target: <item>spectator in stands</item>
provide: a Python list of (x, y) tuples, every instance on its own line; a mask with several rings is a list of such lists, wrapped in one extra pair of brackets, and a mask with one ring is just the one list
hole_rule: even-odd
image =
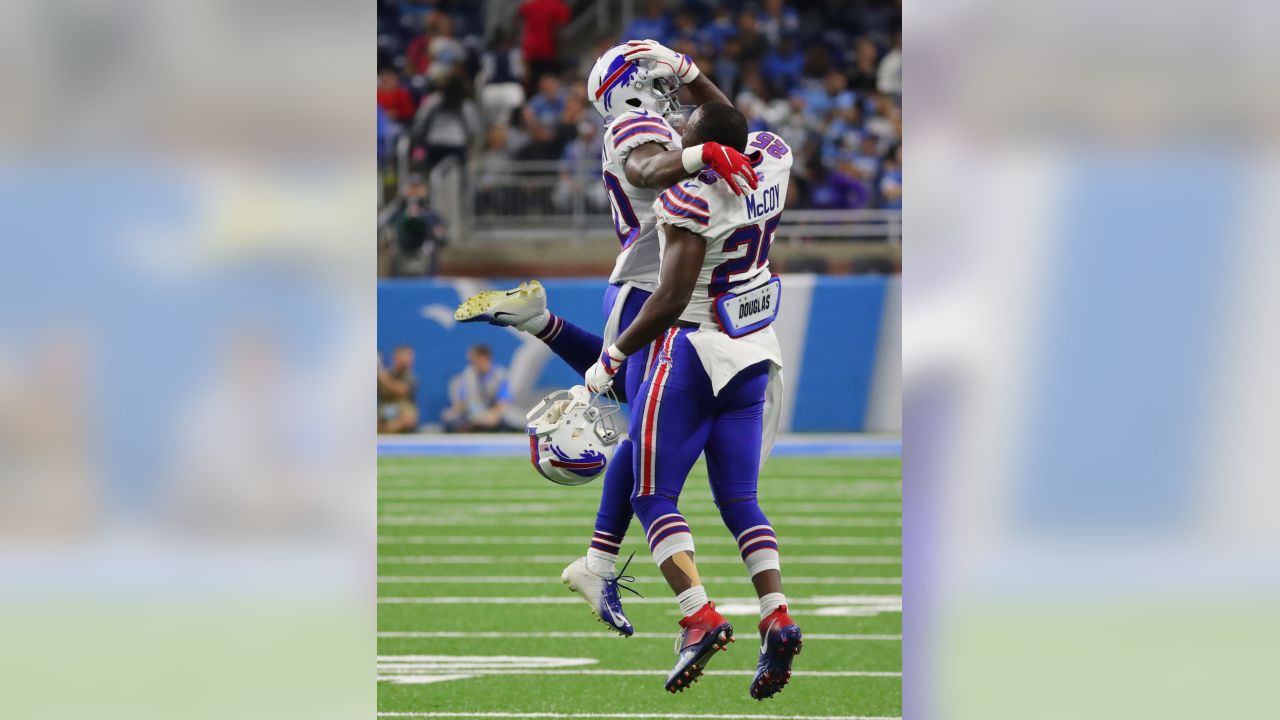
[(794, 39), (788, 36), (773, 50), (766, 54), (761, 64), (761, 70), (771, 90), (777, 93), (786, 93), (799, 82), (805, 61), (804, 56), (799, 50)]
[(484, 147), (476, 161), (476, 172), (474, 176), (475, 204), (476, 213), (506, 215), (518, 203), (518, 190), (509, 184), (513, 175), (513, 155), (508, 138), (509, 126), (503, 123), (494, 123), (487, 132)]
[(822, 161), (819, 154), (815, 153), (810, 158), (807, 169), (805, 207), (812, 209), (846, 210), (862, 208), (867, 205), (870, 193), (866, 185), (836, 169), (828, 168)]
[(884, 160), (883, 169), (879, 184), (879, 191), (881, 202), (881, 207), (889, 209), (902, 209), (902, 193), (901, 144), (893, 147)]
[(866, 121), (864, 127), (866, 132), (876, 137), (878, 146), (881, 151), (886, 151), (899, 141), (898, 132), (898, 125), (894, 119), (900, 116), (900, 111), (896, 104), (888, 95), (876, 94), (871, 99), (871, 115)]
[(512, 111), (524, 103), (525, 95), (521, 80), (524, 70), (520, 52), (513, 47), (510, 35), (502, 34), (493, 47), (485, 51), (480, 60), (480, 68), (476, 78), (477, 84), (480, 88), (480, 105), (486, 123), (506, 122)]
[(413, 117), (415, 110), (415, 104), (413, 96), (404, 86), (398, 73), (393, 69), (388, 68), (380, 71), (378, 75), (378, 81), (377, 102), (389, 119), (401, 124), (408, 123)]
[(835, 109), (823, 133), (823, 137), (828, 155), (832, 155), (841, 150), (843, 143), (860, 139), (864, 123), (861, 105), (856, 100), (852, 103)]
[[(721, 4), (715, 9), (713, 18), (700, 32), (699, 42), (703, 44), (710, 43), (712, 53), (721, 52), (726, 41), (737, 35), (737, 31), (732, 14), (727, 5)], [(709, 59), (712, 55), (703, 56)]]
[(416, 397), (418, 383), (413, 371), (415, 356), (414, 349), (406, 344), (394, 348), (391, 368), (385, 367), (381, 353), (378, 358), (377, 386), (378, 408), (377, 429), (379, 433), (411, 433), (417, 429), (419, 415)]
[(623, 39), (652, 39), (667, 45), (671, 39), (671, 28), (664, 0), (649, 0), (646, 4), (643, 15), (635, 17), (626, 27), (622, 33)]
[(744, 47), (757, 52), (766, 46), (766, 39), (760, 30), (757, 15), (749, 11), (743, 11), (738, 18), (738, 37)]
[(561, 28), (569, 22), (572, 14), (563, 0), (525, 0), (517, 10), (523, 21), (522, 52), (527, 73), (525, 87), (530, 94), (541, 77), (549, 73), (554, 74), (560, 72), (559, 55), (559, 33)]
[(899, 96), (902, 92), (902, 81), (901, 77), (902, 67), (901, 42), (901, 32), (893, 34), (893, 44), (891, 49), (881, 60), (877, 70), (877, 88), (879, 92)]
[(671, 32), (671, 42), (676, 43), (686, 42), (698, 45), (700, 32), (698, 20), (693, 13), (686, 9), (676, 15)]
[(443, 73), (434, 72), (431, 66), (438, 52), (447, 58), (450, 54), (447, 49), (442, 48), (438, 51), (434, 46), (438, 43), (449, 45), (456, 42), (452, 37), (452, 22), (444, 13), (434, 11), (425, 13), (422, 17), (423, 32), (417, 36), (410, 42), (406, 52), (406, 56), (410, 70), (416, 75), (427, 77), (430, 76), (443, 77)]
[(850, 72), (850, 87), (855, 91), (861, 93), (870, 93), (876, 90), (878, 79), (879, 61), (877, 49), (870, 39), (864, 37), (857, 40), (854, 51), (854, 65)]
[(846, 153), (843, 158), (857, 178), (867, 184), (874, 184), (880, 175), (881, 157), (876, 137), (866, 132), (862, 136), (855, 149), (852, 153)]
[(398, 277), (435, 275), (438, 269), (439, 252), (448, 241), (447, 230), (444, 222), (429, 203), (429, 186), (423, 176), (415, 175), (408, 180), (403, 194), (402, 205), (394, 219), (395, 241), (391, 263), (391, 274)]
[(799, 15), (795, 9), (786, 5), (782, 0), (765, 0), (763, 11), (759, 17), (759, 26), (771, 44), (777, 45), (786, 37), (791, 35), (799, 29), (800, 23)]
[(712, 65), (712, 72), (716, 85), (729, 97), (735, 97), (741, 88), (742, 50), (742, 43), (735, 37), (726, 37), (720, 44), (720, 50), (714, 57)]
[[(574, 135), (566, 144), (561, 158), (562, 162), (561, 178), (553, 197), (554, 205), (562, 211), (570, 209), (577, 198), (581, 198), (589, 210), (605, 210), (608, 202), (604, 187), (600, 181), (601, 127), (593, 118), (587, 116), (584, 101), (579, 100), (583, 108), (573, 113), (567, 106), (566, 113), (580, 117), (572, 128)], [(562, 121), (562, 130), (567, 124)], [(571, 97), (570, 104), (575, 99)]]
[[(573, 58), (560, 58), (559, 33), (571, 16), (567, 0), (524, 0), (519, 7), (521, 37), (499, 34), (489, 47), (471, 34), (464, 48), (454, 37), (453, 24), (472, 34), (482, 27), (497, 27), (504, 18), (491, 16), (496, 3), (465, 3), (454, 0), (384, 0), (379, 7), (379, 68), (402, 68), (403, 89), (393, 74), (379, 73), (379, 150), (384, 184), (394, 189), (394, 153), (404, 117), (404, 96), (429, 91), (410, 127), (413, 170), (432, 169), (452, 156), (465, 161), (469, 143), (484, 137), (482, 159), (474, 187), (476, 209), (508, 215), (559, 214), (583, 204), (594, 209), (598, 188), (598, 120), (582, 96), (586, 74), (598, 56), (623, 39), (654, 37), (679, 52), (691, 53), (748, 118), (749, 130), (776, 132), (788, 141), (802, 166), (816, 153), (828, 174), (819, 177), (817, 206), (891, 206), (900, 196), (901, 99), (900, 4), (894, 0), (863, 0), (853, 3), (774, 0), (646, 0), (623, 37), (597, 36)], [(546, 177), (530, 182), (513, 182), (515, 159), (544, 161)], [(476, 72), (454, 90), (453, 72), (470, 62), (464, 51), (475, 38)], [(381, 222), (388, 266), (397, 233), (385, 216)], [(858, 183), (863, 192), (851, 201), (843, 180)], [(797, 182), (800, 203), (809, 205), (809, 188)], [(443, 99), (460, 97), (461, 110)], [(403, 28), (422, 28), (415, 38)], [(595, 128), (582, 127), (584, 119), (597, 124)]]
[(553, 126), (558, 120), (565, 106), (565, 95), (559, 75), (547, 74), (541, 77), (538, 83), (538, 92), (528, 101), (528, 106), (537, 120), (544, 125)]
[(516, 159), (522, 161), (551, 161), (558, 160), (561, 155), (561, 146), (557, 139), (553, 126), (541, 123), (527, 107), (524, 119), (529, 138), (516, 154)]
[(443, 160), (450, 157), (456, 158), (459, 164), (465, 164), (469, 139), (478, 136), (481, 131), (479, 112), (474, 102), (467, 95), (465, 81), (461, 73), (455, 71), (445, 79), (440, 90), (427, 97), (422, 103), (414, 120), (413, 133), (417, 141), (425, 146), (426, 154), (425, 170), (428, 174)]
[[(599, 124), (597, 120), (599, 116), (593, 111), (589, 111), (587, 102), (581, 95), (573, 94), (566, 98), (560, 115), (557, 121), (556, 131), (557, 141), (561, 148), (565, 148), (569, 143), (582, 136), (582, 125), (586, 124), (593, 127)], [(597, 163), (599, 159), (599, 148), (597, 144), (595, 151)], [(594, 132), (587, 133), (587, 137), (595, 137)]]
[(380, 105), (377, 109), (377, 135), (378, 147), (377, 158), (380, 166), (391, 161), (393, 157), (396, 139), (400, 131), (399, 126), (388, 118)]
[(454, 36), (454, 25), (452, 19), (443, 13), (434, 13), (434, 33), (428, 46), (429, 64), (426, 74), (431, 83), (437, 86), (453, 73), (463, 70), (466, 59), (466, 52), (463, 46)]
[(493, 363), (491, 350), (485, 345), (473, 345), (467, 352), (468, 366), (449, 381), (448, 392), (451, 404), (442, 414), (442, 419), (448, 432), (494, 432), (514, 429), (505, 419), (504, 414), (512, 400), (505, 369)]

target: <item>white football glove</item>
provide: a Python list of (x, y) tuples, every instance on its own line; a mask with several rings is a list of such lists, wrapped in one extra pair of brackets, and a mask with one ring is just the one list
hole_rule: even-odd
[(683, 85), (692, 82), (701, 73), (690, 57), (672, 50), (654, 40), (629, 41), (625, 43), (632, 48), (624, 56), (631, 60), (652, 60), (652, 67), (649, 72), (649, 77), (673, 77)]
[(588, 369), (584, 376), (585, 385), (590, 392), (603, 393), (608, 391), (612, 384), (614, 376), (627, 356), (617, 349), (616, 345), (611, 345), (603, 351), (598, 362)]

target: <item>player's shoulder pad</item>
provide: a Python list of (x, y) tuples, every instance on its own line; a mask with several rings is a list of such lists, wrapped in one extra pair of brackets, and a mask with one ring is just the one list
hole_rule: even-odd
[(696, 178), (683, 180), (671, 186), (659, 195), (654, 205), (655, 213), (660, 221), (688, 229), (699, 234), (705, 232), (710, 222), (710, 207), (709, 199), (712, 189), (707, 184)]
[(606, 128), (604, 142), (607, 149), (612, 152), (624, 154), (642, 144), (653, 142), (668, 144), (677, 142), (677, 137), (672, 127), (661, 115), (647, 110), (631, 110), (620, 115)]

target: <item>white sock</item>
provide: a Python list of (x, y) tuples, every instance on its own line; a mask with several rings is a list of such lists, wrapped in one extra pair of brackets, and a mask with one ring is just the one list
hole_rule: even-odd
[(616, 568), (617, 556), (605, 552), (594, 548), (588, 548), (586, 555), (586, 565), (588, 570), (603, 577), (610, 578), (616, 575)]
[(684, 616), (688, 617), (694, 614), (709, 601), (707, 594), (703, 586), (697, 585), (677, 595), (676, 600), (679, 605)]
[(547, 324), (550, 320), (551, 316), (549, 310), (544, 310), (542, 314), (518, 324), (517, 329), (535, 335), (543, 331)]
[(784, 593), (769, 593), (759, 597), (760, 607), (760, 615), (762, 619), (766, 617), (782, 606), (786, 604), (786, 599)]

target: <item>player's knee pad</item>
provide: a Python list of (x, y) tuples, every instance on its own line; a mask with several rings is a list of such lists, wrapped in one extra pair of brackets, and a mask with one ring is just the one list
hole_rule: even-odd
[(776, 535), (767, 518), (760, 508), (754, 495), (726, 499), (718, 502), (722, 518), (725, 524), (735, 537), (742, 557), (750, 576), (766, 570), (780, 570), (780, 562)]
[(680, 513), (674, 499), (661, 494), (632, 497), (633, 510), (645, 529), (646, 537), (655, 561), (659, 565), (676, 553), (681, 551), (694, 552), (694, 546), (692, 536), (686, 520)]

